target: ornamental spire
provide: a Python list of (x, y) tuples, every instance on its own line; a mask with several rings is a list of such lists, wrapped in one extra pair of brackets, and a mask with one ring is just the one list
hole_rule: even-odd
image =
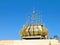
[[(21, 31), (21, 36), (23, 39), (47, 39), (48, 38), (48, 31), (47, 28), (45, 28), (43, 25), (40, 25), (41, 24), (41, 20), (42, 20), (41, 17), (40, 18), (38, 17), (38, 15), (36, 15), (35, 10), (32, 11), (32, 16), (30, 17), (31, 20), (29, 20), (29, 18), (28, 18), (28, 21), (30, 21), (29, 23), (32, 23), (29, 25), (28, 23), (27, 25), (24, 26)], [(39, 23), (38, 22), (39, 21)], [(39, 18), (39, 19), (38, 18)], [(40, 24), (39, 24), (40, 23)]]

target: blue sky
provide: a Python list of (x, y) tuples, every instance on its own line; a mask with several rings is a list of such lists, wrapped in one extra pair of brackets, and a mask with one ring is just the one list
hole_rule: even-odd
[(20, 28), (21, 30), (23, 26), (26, 22), (26, 19), (28, 16), (29, 15), (32, 13), (33, 8), (35, 8), (36, 13), (37, 11), (41, 12), (42, 16), (42, 20), (44, 21), (42, 21), (44, 25), (48, 28), (49, 33), (49, 37), (53, 37), (54, 35), (58, 35), (60, 39), (60, 34), (59, 36), (60, 32), (60, 0), (0, 0), (0, 40), (16, 40), (21, 39), (20, 35), (19, 34)]

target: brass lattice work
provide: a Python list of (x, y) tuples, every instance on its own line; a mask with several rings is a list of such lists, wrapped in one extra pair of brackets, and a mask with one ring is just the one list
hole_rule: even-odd
[[(24, 38), (41, 38), (45, 39), (48, 38), (48, 30), (43, 26), (45, 25), (40, 24), (39, 25), (37, 20), (38, 18), (39, 17), (35, 16), (35, 12), (34, 10), (32, 16), (31, 20), (31, 24), (28, 25), (27, 23), (20, 32), (20, 33), (23, 39)], [(36, 18), (36, 23), (34, 23), (34, 18)], [(40, 20), (40, 22), (41, 22), (41, 21)]]

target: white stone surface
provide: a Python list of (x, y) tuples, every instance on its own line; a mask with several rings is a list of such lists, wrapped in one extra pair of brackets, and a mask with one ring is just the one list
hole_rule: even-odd
[(52, 45), (60, 45), (60, 43), (58, 43), (58, 40), (0, 40), (0, 45), (49, 45), (49, 41), (51, 44)]

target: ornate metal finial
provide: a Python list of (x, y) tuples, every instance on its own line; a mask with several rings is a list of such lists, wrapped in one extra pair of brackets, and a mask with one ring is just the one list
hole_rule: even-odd
[[(39, 19), (39, 23), (41, 24), (42, 23), (41, 15), (38, 15), (38, 14), (36, 15), (35, 10), (32, 11), (32, 16), (30, 17), (29, 15), (27, 19), (26, 25), (23, 28), (20, 33), (21, 33), (21, 35), (23, 39), (45, 39), (48, 38), (48, 32), (47, 29), (43, 25), (40, 25), (38, 24), (38, 19)], [(49, 42), (49, 45), (51, 45), (51, 43)], [(37, 36), (35, 37), (35, 36)], [(39, 17), (40, 17), (40, 18)], [(30, 24), (31, 23), (31, 24)]]

